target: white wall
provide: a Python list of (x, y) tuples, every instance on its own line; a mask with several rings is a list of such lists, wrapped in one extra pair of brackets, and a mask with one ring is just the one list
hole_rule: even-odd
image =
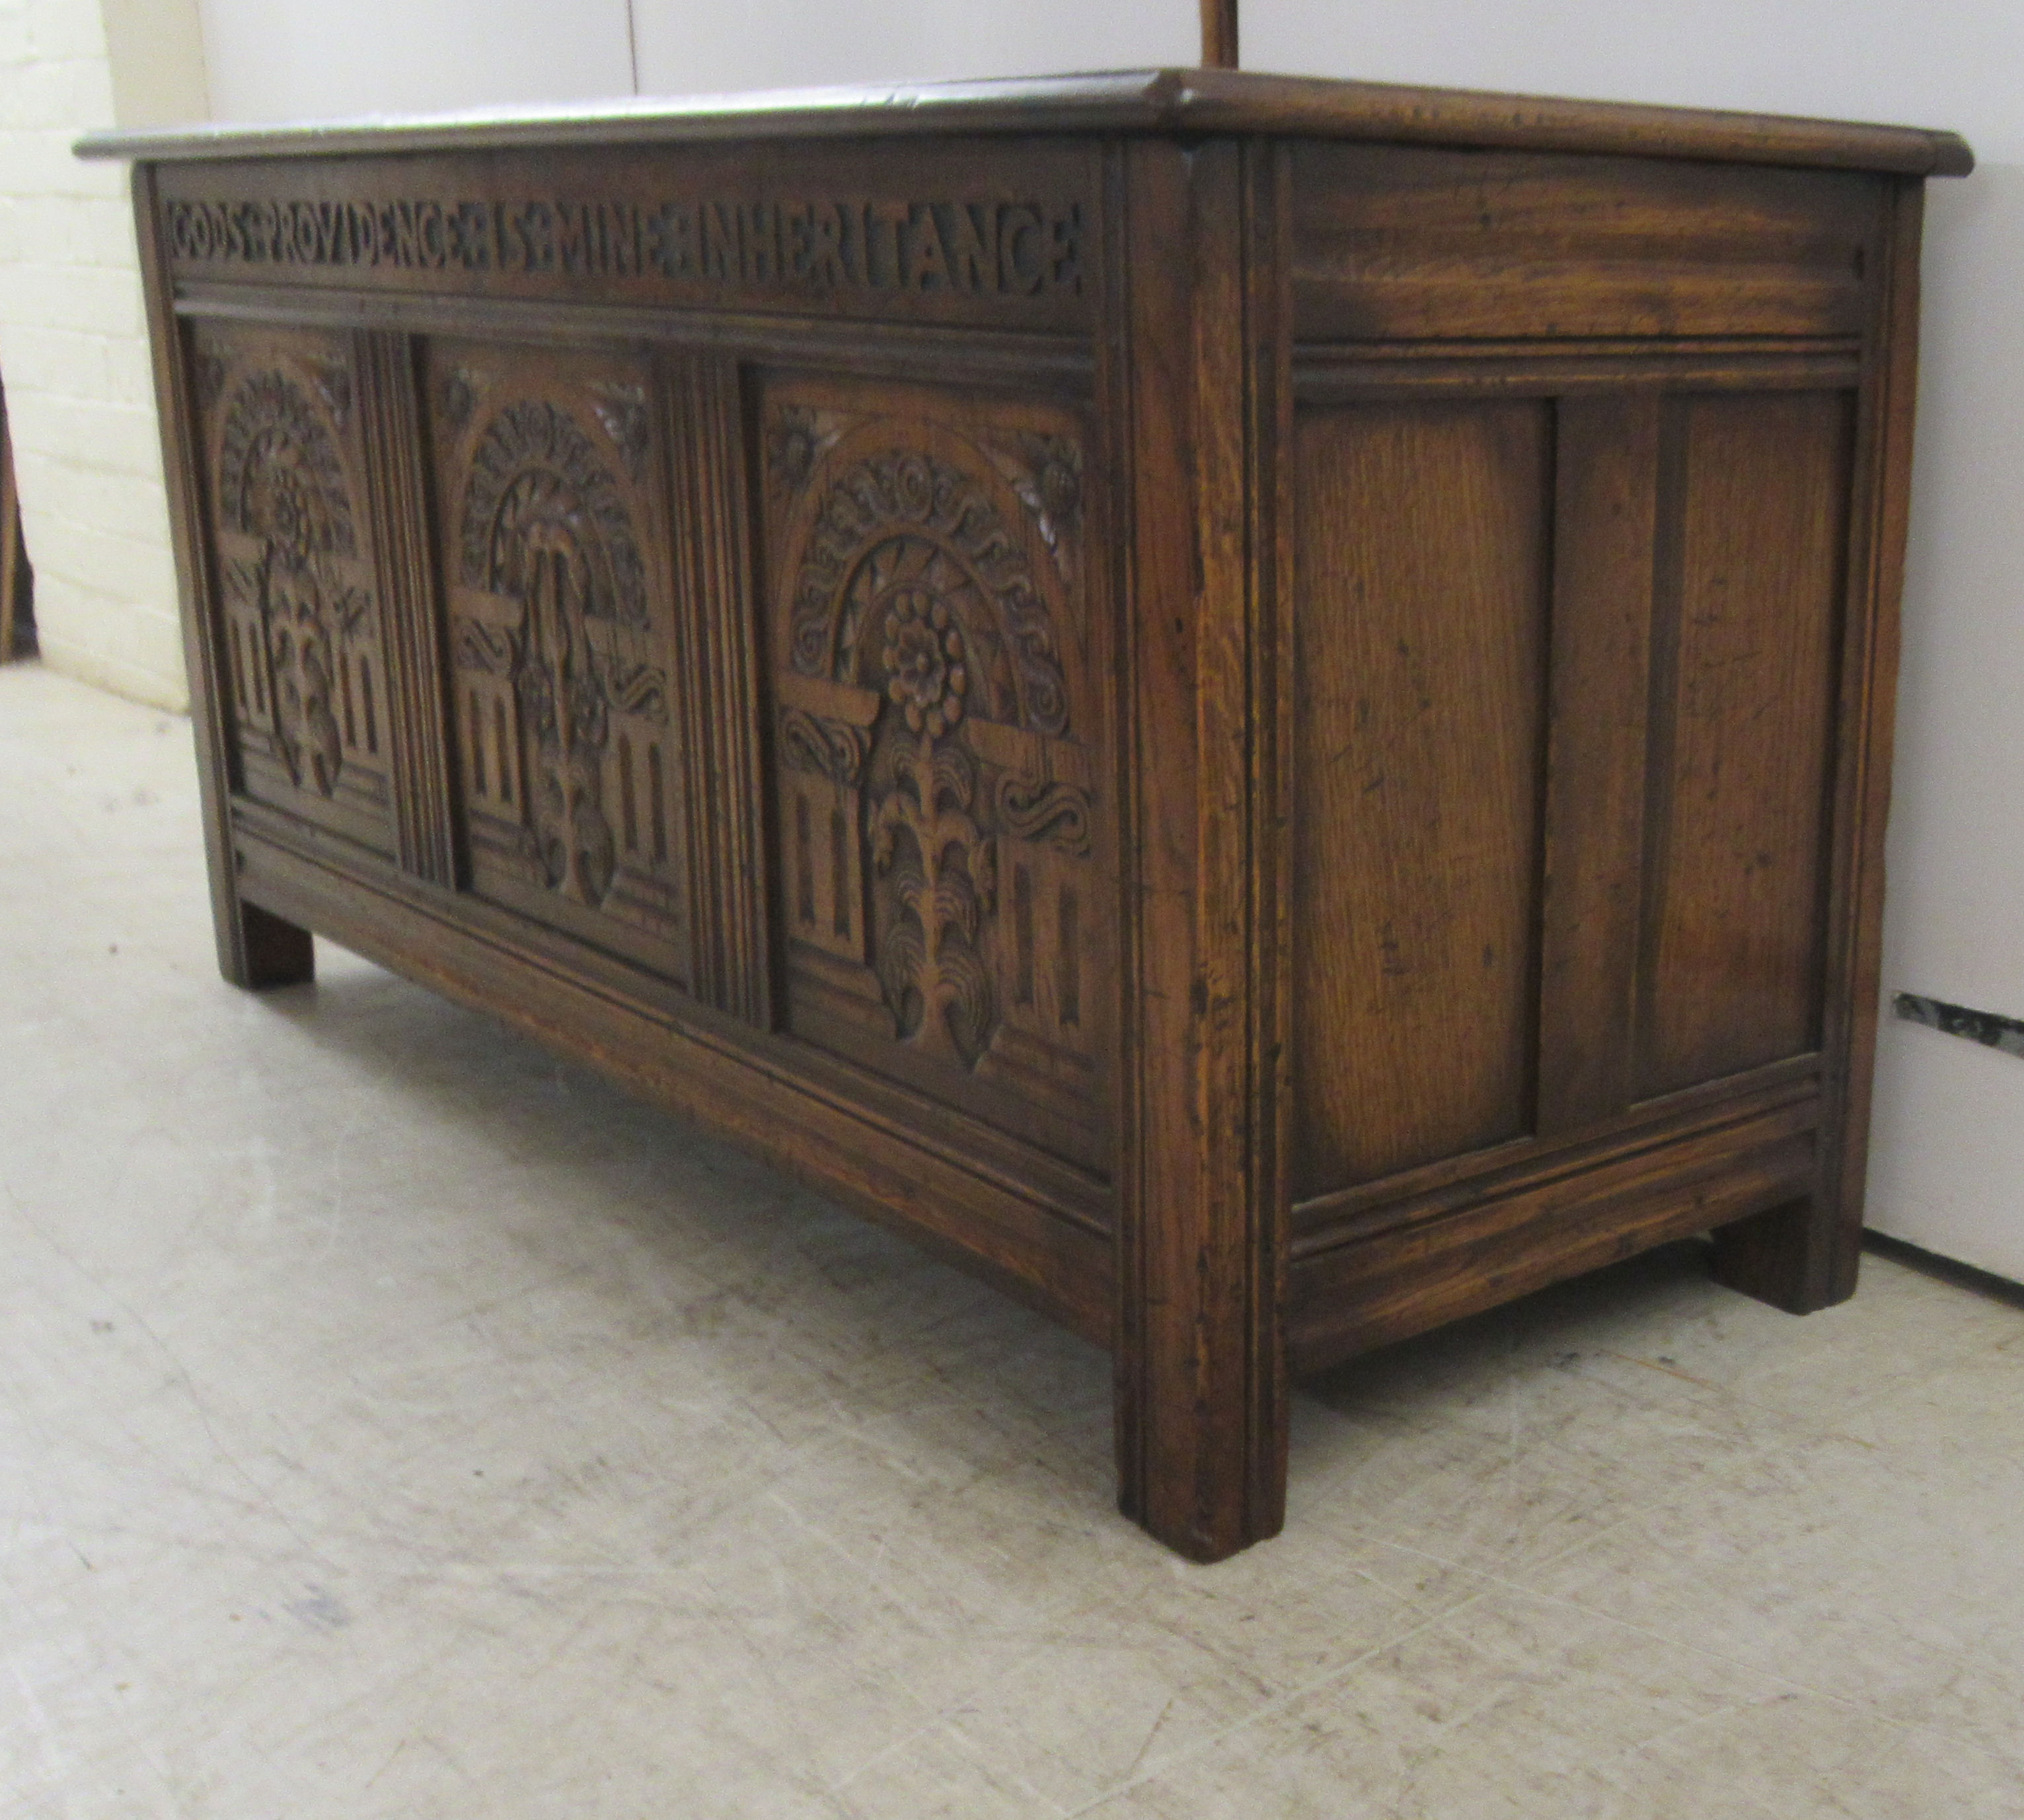
[(420, 111), (640, 93), (691, 94), (732, 90), (1008, 75), (1194, 61), (1197, 52), (1199, 15), (1193, 0), (1025, 0), (1017, 5), (952, 5), (942, 0), (747, 0), (732, 5), (667, 0), (200, 0), (214, 119), (246, 120)]
[(118, 166), (80, 164), (69, 150), (75, 134), (86, 125), (140, 124), (202, 112), (204, 100), (191, 13), (177, 30), (178, 0), (128, 0), (110, 8), (115, 35), (110, 44), (97, 0), (19, 0), (0, 7), (0, 377), (4, 377), (42, 651), (49, 664), (157, 705), (180, 706), (186, 698), (152, 392), (126, 174)]
[(950, 5), (947, 0), (746, 0), (737, 5), (705, 5), (691, 0), (635, 0), (640, 92), (675, 93), (906, 79), (963, 79), (1194, 63), (1199, 56), (1199, 11), (1192, 0), (1018, 0), (1018, 3)]
[[(2024, 5), (2007, 0), (1419, 0), (1412, 6), (1308, 0), (1244, 0), (1244, 59), (1246, 67), (1387, 80), (1813, 114), (1951, 127), (1967, 134), (1981, 160), (1974, 177), (1930, 187), (1922, 373), (1886, 932), (1885, 986), (2024, 1017)], [(1883, 1231), (2024, 1280), (2024, 1061), (1886, 1017), (1882, 1028), (1872, 1159), (1870, 1221)]]
[(623, 96), (634, 91), (626, 0), (204, 0), (199, 1), (214, 119), (251, 121), (420, 112)]

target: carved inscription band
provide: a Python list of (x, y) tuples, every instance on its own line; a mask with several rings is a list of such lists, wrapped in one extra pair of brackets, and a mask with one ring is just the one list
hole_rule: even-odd
[(1080, 295), (1084, 284), (1083, 211), (1076, 201), (914, 201), (850, 197), (772, 201), (367, 200), (174, 199), (165, 202), (165, 226), (173, 258), (184, 262), (248, 266), (646, 278), (832, 294), (853, 291), (1002, 296)]

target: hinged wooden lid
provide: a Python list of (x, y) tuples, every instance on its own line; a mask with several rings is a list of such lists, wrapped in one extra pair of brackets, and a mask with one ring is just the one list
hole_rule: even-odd
[(149, 160), (335, 155), (548, 146), (988, 133), (1264, 135), (1619, 155), (1939, 175), (1965, 174), (1974, 165), (1969, 146), (1953, 133), (1706, 110), (1562, 100), (1239, 72), (1237, 0), (1201, 0), (1203, 68), (626, 101), (552, 111), (478, 112), (413, 119), (371, 119), (251, 128), (218, 126), (91, 134), (76, 142), (79, 156)]

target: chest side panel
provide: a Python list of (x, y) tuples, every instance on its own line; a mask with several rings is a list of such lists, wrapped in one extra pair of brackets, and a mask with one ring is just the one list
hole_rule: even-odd
[(1572, 1145), (1628, 1143), (1637, 1130), (1707, 1129), (1768, 1096), (1814, 1119), (1832, 1032), (1830, 947), (1837, 854), (1842, 670), (1857, 598), (1849, 558), (1883, 186), (1861, 177), (1516, 155), (1309, 147), (1294, 154), (1293, 712), (1293, 1195), (1314, 1240), (1465, 1200), (1470, 1178), (1516, 1181)]

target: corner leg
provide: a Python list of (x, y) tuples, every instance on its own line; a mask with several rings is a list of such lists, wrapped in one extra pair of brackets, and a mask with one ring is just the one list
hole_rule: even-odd
[[(1135, 140), (1120, 172), (1130, 199), (1102, 269), (1122, 337), (1098, 383), (1114, 403), (1128, 579), (1120, 613), (1122, 908), (1116, 1371), (1121, 1507), (1156, 1537), (1193, 1561), (1216, 1562), (1278, 1533), (1284, 1522), (1289, 1423), (1285, 1334), (1291, 970), (1290, 721), (1293, 692), (1290, 523), (1292, 297), (1284, 233), (1291, 208), (1284, 159), (1223, 140), (1195, 149)], [(1128, 272), (1158, 268), (1171, 282), (1131, 284)]]
[(1860, 1249), (1860, 1229), (1853, 1230), (1817, 1196), (1806, 1196), (1723, 1227), (1715, 1232), (1712, 1274), (1718, 1282), (1795, 1315), (1814, 1312), (1847, 1298), (1854, 1292)]
[[(1279, 1533), (1284, 1524), (1288, 1466), (1287, 1385), (1283, 1354), (1276, 1334), (1247, 1336), (1236, 1316), (1238, 1297), (1216, 1295), (1204, 1301), (1143, 1306), (1138, 1331), (1119, 1345), (1115, 1358), (1120, 1510), (1158, 1540), (1193, 1562), (1216, 1562)], [(1208, 1288), (1216, 1263), (1205, 1257), (1194, 1282)]]
[(258, 990), (306, 983), (314, 978), (314, 947), (310, 932), (255, 905), (236, 899), (218, 907), (220, 971), (227, 982), (248, 990)]

